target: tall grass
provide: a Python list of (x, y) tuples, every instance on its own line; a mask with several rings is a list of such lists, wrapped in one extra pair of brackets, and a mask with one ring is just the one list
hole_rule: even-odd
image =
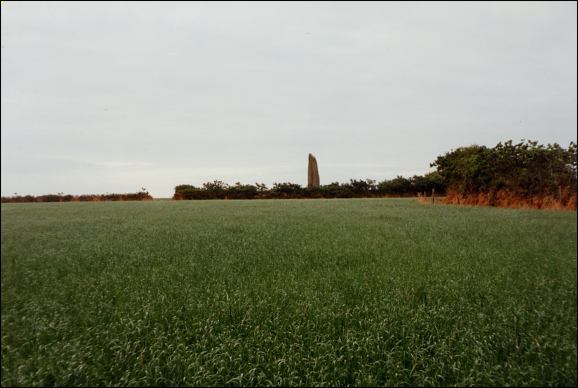
[(445, 206), (422, 206), (413, 199), (354, 199), (350, 200), (177, 201), (29, 204), (2, 204), (1, 255), (2, 385), (134, 386), (139, 385), (285, 385), (395, 385), (521, 385), (576, 386), (576, 213)]
[(480, 206), (493, 206), (510, 208), (537, 209), (560, 210), (576, 210), (577, 199), (576, 192), (566, 189), (560, 188), (559, 196), (547, 195), (521, 196), (506, 190), (499, 190), (490, 193), (486, 192), (482, 192), (463, 195), (454, 190), (449, 190), (442, 202), (446, 204), (456, 204)]

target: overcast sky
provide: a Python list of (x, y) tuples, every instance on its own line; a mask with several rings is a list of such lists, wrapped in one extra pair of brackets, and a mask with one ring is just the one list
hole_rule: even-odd
[(154, 197), (171, 197), (176, 184), (195, 184), (217, 179), (230, 183), (283, 182), (306, 184), (308, 152), (316, 155), (322, 184), (369, 178), (380, 180), (426, 173), (435, 157), (459, 146), (474, 144), (491, 146), (508, 139), (531, 139), (566, 146), (577, 138), (577, 3), (305, 3), (173, 3), (166, 2), (96, 3), (17, 3), (6, 1), (1, 5), (1, 195), (23, 194), (134, 192), (145, 186)]

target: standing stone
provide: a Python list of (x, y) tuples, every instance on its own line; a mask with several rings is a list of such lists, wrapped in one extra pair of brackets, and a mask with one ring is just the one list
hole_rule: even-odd
[(309, 154), (308, 167), (308, 188), (310, 188), (319, 187), (320, 183), (317, 163), (316, 158), (311, 154)]

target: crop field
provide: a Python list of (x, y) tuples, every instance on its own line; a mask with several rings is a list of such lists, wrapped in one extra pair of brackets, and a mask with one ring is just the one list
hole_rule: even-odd
[(253, 385), (313, 386), (518, 385), (577, 386), (576, 314), (577, 228), (576, 212), (501, 209), (418, 204), (415, 199), (337, 199), (329, 200), (184, 201), (1, 204), (1, 257), (2, 385), (146, 386)]

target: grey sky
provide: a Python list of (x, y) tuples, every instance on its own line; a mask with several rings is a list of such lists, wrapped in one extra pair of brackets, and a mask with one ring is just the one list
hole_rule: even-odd
[(491, 146), (502, 140), (534, 139), (544, 143), (557, 142), (564, 146), (577, 138), (577, 32), (576, 3), (233, 3), (6, 3), (1, 7), (1, 127), (2, 195), (23, 194), (133, 192), (145, 187), (156, 197), (171, 197), (175, 184), (196, 184), (215, 179), (244, 183), (289, 181), (306, 185), (307, 153), (316, 154), (322, 184), (369, 178), (380, 180), (425, 173), (436, 156), (456, 147), (475, 143)]

